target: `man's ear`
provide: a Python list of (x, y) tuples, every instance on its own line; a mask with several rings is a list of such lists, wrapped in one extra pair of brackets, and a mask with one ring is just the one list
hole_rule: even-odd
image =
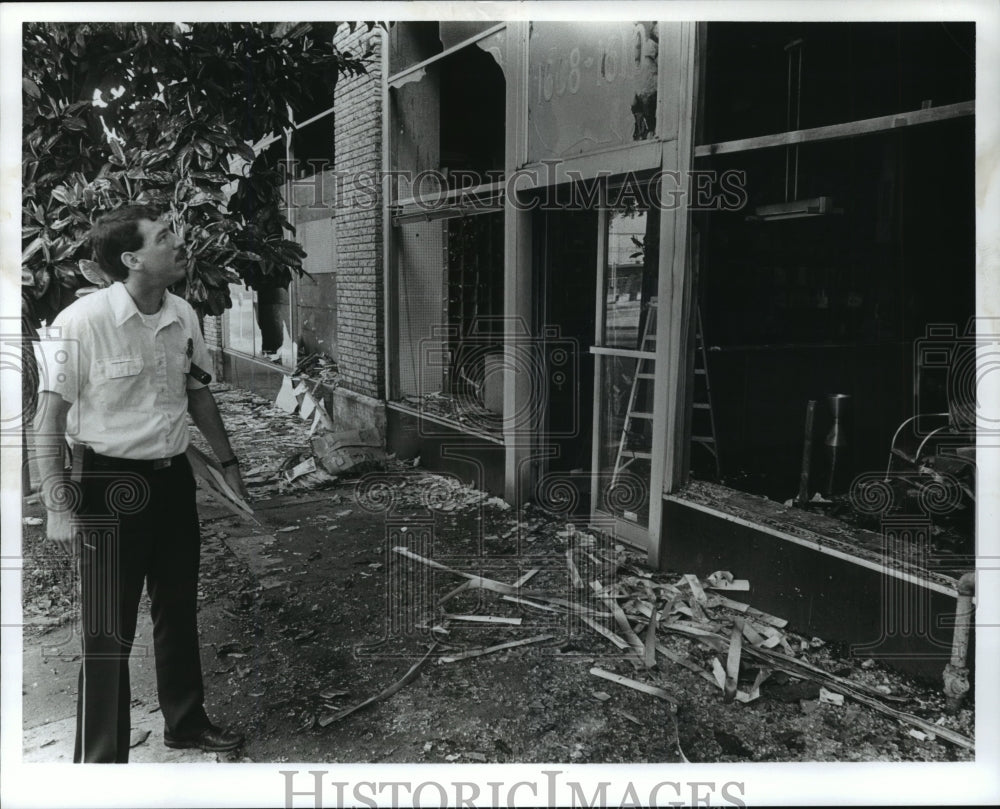
[(120, 258), (123, 265), (131, 271), (141, 265), (141, 259), (135, 252), (127, 251), (121, 254)]

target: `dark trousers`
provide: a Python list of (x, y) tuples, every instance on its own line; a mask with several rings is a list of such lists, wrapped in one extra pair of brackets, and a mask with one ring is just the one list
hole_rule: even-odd
[(196, 618), (200, 539), (193, 474), (187, 460), (181, 455), (168, 467), (155, 470), (127, 463), (87, 466), (82, 474), (80, 506), (77, 510), (81, 535), (80, 571), (83, 654), (79, 680), (75, 762), (128, 762), (131, 725), (129, 661), (136, 630), (138, 607), (144, 580), (150, 597), (158, 695), (166, 729), (175, 737), (195, 735), (209, 723), (203, 707), (203, 689)]

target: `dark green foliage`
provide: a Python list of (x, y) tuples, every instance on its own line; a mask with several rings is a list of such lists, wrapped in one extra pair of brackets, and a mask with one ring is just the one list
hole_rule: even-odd
[[(170, 213), (187, 240), (191, 256), (183, 294), (201, 313), (218, 315), (231, 304), (227, 284), (240, 281), (256, 289), (287, 287), (293, 273), (302, 273), (303, 249), (288, 237), (292, 230), (283, 213), (283, 173), (273, 153), (283, 152), (284, 131), (307, 112), (332, 105), (337, 76), (362, 74), (371, 52), (343, 53), (332, 44), (339, 22), (319, 23), (219, 23), (184, 25), (160, 23), (30, 23), (24, 26), (23, 119), (23, 228), (22, 291), (28, 317), (35, 322), (50, 320), (62, 307), (103, 281), (90, 259), (86, 236), (91, 224), (101, 213), (133, 202), (154, 203)], [(277, 135), (277, 149), (255, 152), (251, 145)]]

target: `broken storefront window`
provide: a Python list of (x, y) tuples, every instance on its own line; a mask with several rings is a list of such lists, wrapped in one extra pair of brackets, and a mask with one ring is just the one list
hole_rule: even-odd
[(455, 421), (464, 427), (499, 434), (503, 395), (502, 357), (503, 353), (503, 214), (493, 213), (461, 218), (404, 224), (398, 227), (399, 309), (399, 388), (397, 400), (419, 407), (422, 412)]

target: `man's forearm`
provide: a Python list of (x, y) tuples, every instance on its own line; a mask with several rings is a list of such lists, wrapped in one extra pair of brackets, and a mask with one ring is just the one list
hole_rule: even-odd
[(70, 406), (59, 394), (43, 391), (39, 397), (38, 412), (35, 420), (33, 441), (35, 454), (40, 480), (38, 482), (42, 501), (49, 509), (53, 504), (49, 496), (51, 489), (64, 480), (65, 474), (64, 462), (65, 450), (66, 417)]
[(213, 396), (209, 388), (205, 387), (188, 391), (188, 410), (196, 427), (202, 432), (218, 459), (223, 462), (231, 460), (234, 456), (225, 427)]

